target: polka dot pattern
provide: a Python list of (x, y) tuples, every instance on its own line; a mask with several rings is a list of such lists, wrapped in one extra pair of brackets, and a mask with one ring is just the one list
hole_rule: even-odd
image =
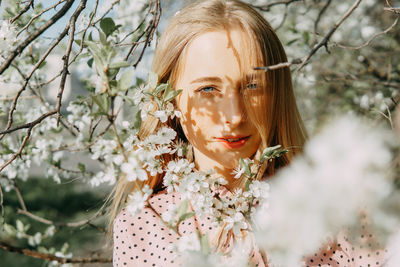
[(349, 231), (342, 231), (338, 236), (335, 241), (319, 249), (319, 251), (306, 259), (306, 267), (317, 266), (351, 267), (372, 267), (383, 266), (386, 252), (386, 250), (381, 249), (382, 247), (377, 241), (368, 226), (369, 224), (366, 214), (361, 216), (359, 235), (358, 237), (352, 237)]
[[(152, 266), (162, 267), (171, 266), (179, 266), (179, 259), (170, 249), (171, 245), (179, 240), (179, 235), (164, 225), (159, 218), (159, 215), (166, 211), (171, 204), (179, 204), (181, 200), (180, 194), (176, 192), (168, 193), (164, 190), (156, 194), (153, 194), (148, 201), (149, 205), (144, 208), (140, 213), (133, 217), (124, 209), (119, 213), (114, 222), (114, 230), (113, 234), (114, 238), (113, 263), (113, 267), (134, 266), (139, 266), (143, 267)], [(218, 229), (214, 229), (211, 224), (211, 217), (207, 216), (200, 218), (195, 216), (182, 221), (178, 226), (178, 231), (181, 236), (196, 232), (198, 229), (202, 235), (208, 233), (210, 237)], [(256, 248), (250, 256), (250, 260), (253, 266), (265, 266), (259, 252)], [(230, 192), (226, 188), (220, 192), (222, 197), (227, 197)], [(228, 251), (232, 246), (233, 239), (224, 246)]]

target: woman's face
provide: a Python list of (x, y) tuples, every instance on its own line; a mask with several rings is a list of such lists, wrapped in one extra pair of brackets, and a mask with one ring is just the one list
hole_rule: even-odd
[[(240, 88), (243, 82), (248, 85), (242, 90), (258, 90), (255, 81), (242, 81), (243, 77), (239, 53), (244, 49), (242, 39), (246, 36), (239, 30), (231, 30), (227, 31), (216, 31), (203, 33), (191, 41), (186, 48), (186, 52), (182, 59), (182, 67), (176, 81), (175, 88), (184, 90), (177, 98), (177, 106), (183, 115), (180, 121), (184, 132), (188, 140), (194, 147), (195, 162), (198, 167), (206, 162), (207, 169), (216, 168), (232, 169), (237, 166), (239, 158), (247, 158), (252, 156), (257, 150), (261, 142), (261, 138), (254, 124), (247, 117)], [(250, 75), (255, 73), (247, 73)]]

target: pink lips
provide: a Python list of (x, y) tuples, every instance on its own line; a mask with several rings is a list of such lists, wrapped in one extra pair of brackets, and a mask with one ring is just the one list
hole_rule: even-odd
[[(215, 138), (225, 146), (230, 149), (236, 149), (241, 147), (244, 146), (247, 141), (250, 137), (251, 136), (223, 136), (225, 137)], [(228, 139), (239, 139), (236, 141), (228, 141)]]

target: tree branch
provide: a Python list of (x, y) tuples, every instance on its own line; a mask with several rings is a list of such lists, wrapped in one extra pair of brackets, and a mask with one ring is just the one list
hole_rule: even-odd
[[(14, 17), (10, 20), (10, 23), (14, 23), (17, 19), (29, 10), (31, 6), (33, 9), (34, 5), (34, 0), (30, 0), (28, 4)], [(1, 4), (1, 0), (0, 2)]]
[(67, 0), (67, 1), (63, 7), (51, 18), (41, 27), (27, 38), (15, 49), (11, 52), (11, 54), (0, 67), (0, 74), (2, 74), (9, 66), (14, 59), (33, 41), (38, 37), (45, 31), (50, 27), (56, 23), (71, 7), (74, 1), (75, 0)]
[(61, 115), (60, 111), (61, 107), (61, 103), (62, 97), (64, 91), (66, 79), (67, 74), (69, 74), (68, 68), (69, 64), (69, 56), (70, 56), (73, 43), (75, 35), (75, 27), (76, 21), (82, 11), (86, 6), (86, 4), (87, 0), (81, 0), (80, 4), (70, 19), (70, 37), (66, 52), (67, 53), (63, 56), (64, 64), (62, 72), (62, 75), (60, 83), (60, 87), (57, 96), (57, 100), (58, 100), (56, 108), (57, 112), (57, 127), (58, 127)]
[(325, 37), (312, 49), (308, 55), (303, 61), (300, 66), (296, 69), (296, 72), (300, 71), (307, 63), (312, 56), (323, 46), (325, 46), (327, 50), (328, 42), (334, 33), (339, 27), (353, 12), (359, 5), (361, 2), (361, 0), (357, 0), (353, 5), (337, 23), (331, 29)]
[[(59, 43), (65, 36), (68, 32), (69, 28), (69, 24), (58, 37), (54, 42), (47, 50), (37, 63), (35, 65), (32, 69), (28, 76), (24, 78), (24, 83), (16, 95), (11, 106), (11, 108), (8, 115), (8, 120), (7, 125), (4, 131), (5, 131), (9, 130), (12, 124), (13, 120), (13, 114), (16, 108), (17, 103), (19, 98), (22, 93), (26, 88), (28, 84), (30, 79), (34, 73), (44, 61), (51, 52)], [(0, 140), (2, 139), (4, 135), (0, 138)], [(0, 133), (1, 136), (3, 134), (1, 133)]]
[(14, 128), (10, 129), (0, 132), (0, 135), (2, 135), (10, 133), (15, 131), (18, 130), (26, 128), (31, 128), (35, 126), (35, 125), (39, 123), (46, 118), (52, 115), (57, 113), (57, 111), (55, 110), (49, 112), (44, 114), (37, 119), (31, 122), (20, 125)]
[(20, 147), (16, 153), (6, 162), (0, 167), (0, 172), (12, 162), (15, 158), (21, 154), (23, 149), (31, 134), (31, 133), (33, 126), (29, 128), (25, 137), (23, 140), (22, 145), (21, 143)]
[(0, 201), (1, 211), (1, 215), (4, 219), (4, 198), (1, 184), (0, 186)]
[(48, 225), (52, 225), (62, 227), (79, 227), (89, 223), (98, 217), (104, 214), (104, 211), (100, 210), (96, 212), (93, 216), (87, 219), (75, 222), (67, 222), (69, 223), (61, 222), (56, 222), (36, 215), (28, 211), (28, 210), (19, 209), (16, 211), (20, 214), (21, 214), (25, 215), (34, 220), (42, 223)]
[(285, 1), (279, 1), (271, 3), (264, 5), (251, 5), (252, 7), (265, 12), (270, 10), (271, 8), (272, 7), (278, 5), (283, 5), (287, 6), (294, 2), (305, 1), (303, 0), (289, 0)]
[(397, 17), (393, 24), (390, 26), (385, 30), (381, 32), (375, 34), (368, 40), (363, 44), (359, 46), (347, 46), (336, 43), (337, 46), (341, 48), (349, 49), (353, 49), (357, 50), (363, 48), (367, 46), (377, 37), (381, 35), (386, 34), (390, 31), (397, 25), (399, 18)]
[(0, 247), (7, 251), (21, 254), (29, 256), (35, 258), (37, 258), (49, 261), (56, 261), (63, 264), (70, 263), (108, 263), (112, 262), (112, 258), (65, 258), (56, 256), (52, 254), (45, 253), (41, 253), (33, 250), (21, 248), (13, 246), (10, 245), (4, 242), (0, 242)]
[(326, 3), (318, 14), (318, 16), (314, 24), (314, 32), (317, 33), (318, 31), (318, 25), (322, 16), (325, 12), (331, 3), (331, 0), (327, 0), (327, 2)]
[(351, 14), (359, 5), (361, 1), (362, 0), (357, 0), (345, 14), (330, 30), (320, 42), (316, 45), (314, 47), (309, 53), (306, 57), (295, 59), (290, 62), (284, 62), (269, 66), (254, 67), (253, 69), (258, 70), (262, 70), (267, 71), (279, 69), (279, 68), (290, 67), (290, 66), (300, 64), (300, 65), (296, 70), (296, 72), (300, 71), (308, 62), (313, 55), (322, 47), (325, 46), (327, 49), (328, 43), (328, 42), (333, 34), (339, 27), (343, 22), (344, 20), (348, 18)]

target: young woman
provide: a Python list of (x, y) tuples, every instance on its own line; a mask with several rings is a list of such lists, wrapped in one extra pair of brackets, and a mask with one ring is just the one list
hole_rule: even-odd
[[(160, 83), (170, 82), (173, 88), (182, 90), (173, 103), (182, 114), (180, 118), (168, 120), (167, 124), (178, 132), (177, 139), (192, 145), (195, 168), (200, 171), (215, 170), (217, 174), (222, 176), (229, 182), (220, 194), (228, 196), (235, 188), (243, 186), (240, 179), (234, 179), (234, 170), (240, 158), (251, 158), (256, 160), (264, 148), (279, 144), (291, 151), (261, 168), (260, 178), (264, 179), (271, 175), (279, 168), (289, 164), (294, 155), (301, 152), (306, 136), (303, 124), (296, 105), (289, 68), (282, 68), (267, 72), (253, 69), (257, 66), (268, 66), (288, 61), (282, 45), (269, 23), (257, 12), (248, 5), (239, 1), (215, 0), (206, 0), (189, 5), (174, 16), (159, 41), (153, 61), (153, 71), (158, 75)], [(177, 192), (167, 193), (163, 185), (163, 174), (149, 178), (144, 183), (154, 190), (142, 212), (133, 217), (123, 208), (128, 194), (136, 187), (125, 179), (120, 179), (114, 190), (114, 197), (111, 212), (111, 228), (114, 234), (113, 266), (176, 266), (177, 263), (173, 252), (169, 251), (169, 245), (175, 243), (182, 236), (198, 231), (203, 234), (208, 233), (212, 236), (218, 235), (218, 230), (211, 226), (210, 217), (200, 218), (195, 216), (180, 223), (177, 233), (172, 232), (161, 222), (160, 215), (166, 211), (169, 204), (180, 202), (180, 196)], [(142, 138), (153, 132), (161, 125), (156, 119), (150, 116), (143, 124), (139, 134)], [(257, 266), (266, 266), (265, 256), (255, 247), (249, 260)], [(233, 237), (218, 245), (227, 250), (232, 247)], [(314, 259), (310, 257), (308, 264), (313, 265)]]

